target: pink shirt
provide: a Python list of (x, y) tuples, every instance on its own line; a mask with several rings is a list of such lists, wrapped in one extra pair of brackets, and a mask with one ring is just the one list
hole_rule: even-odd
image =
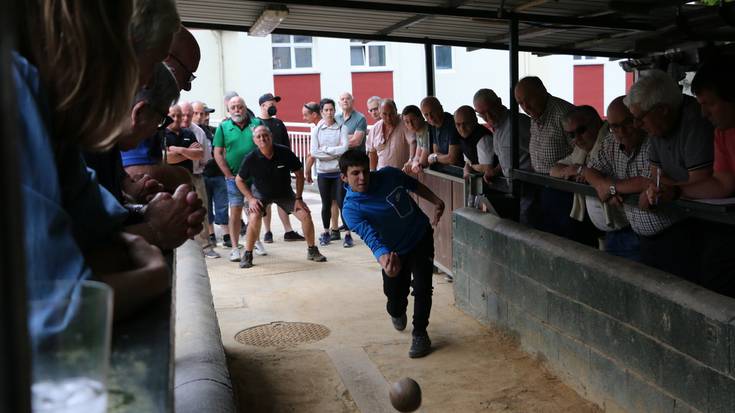
[(732, 128), (724, 130), (720, 129), (715, 129), (714, 154), (714, 172), (726, 172), (735, 173), (735, 128)]
[(415, 139), (414, 135), (407, 131), (403, 122), (401, 121), (394, 127), (389, 136), (384, 136), (383, 120), (381, 119), (374, 125), (368, 134), (366, 142), (366, 148), (368, 152), (375, 151), (378, 157), (377, 170), (386, 166), (390, 166), (401, 169), (408, 160), (409, 156), (410, 145)]

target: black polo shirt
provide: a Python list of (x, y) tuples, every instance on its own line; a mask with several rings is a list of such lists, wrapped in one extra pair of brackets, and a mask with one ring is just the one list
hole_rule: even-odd
[(259, 118), (262, 123), (269, 128), (272, 134), (272, 139), (273, 143), (285, 146), (290, 149), (291, 147), (287, 129), (284, 123), (279, 119), (271, 117), (270, 119), (265, 119)]
[[(178, 134), (168, 129), (166, 129), (165, 133), (166, 147), (173, 146), (188, 148), (197, 141), (196, 137), (192, 131), (186, 128), (182, 128)], [(189, 172), (193, 172), (193, 161), (189, 159), (178, 163), (170, 164), (185, 167)]]
[(479, 163), (478, 159), (477, 144), (484, 136), (492, 134), (488, 129), (478, 124), (473, 131), (469, 137), (465, 138), (460, 137), (460, 145), (463, 155), (469, 159), (471, 164), (475, 165)]
[[(430, 141), (432, 145), (437, 145), (439, 154), (449, 154), (449, 145), (460, 145), (461, 137), (458, 132), (455, 125), (454, 118), (450, 113), (444, 112), (444, 118), (441, 126), (437, 128), (429, 125), (429, 129)], [(464, 165), (464, 161), (460, 158), (456, 165)]]
[(295, 172), (302, 169), (302, 163), (294, 153), (288, 148), (282, 145), (274, 144), (273, 149), (274, 153), (271, 159), (266, 158), (262, 153), (258, 147), (244, 158), (238, 173), (241, 178), (246, 181), (251, 178), (253, 183), (251, 189), (256, 198), (274, 200), (272, 199), (287, 198), (293, 196), (293, 192), (291, 186), (291, 172)]

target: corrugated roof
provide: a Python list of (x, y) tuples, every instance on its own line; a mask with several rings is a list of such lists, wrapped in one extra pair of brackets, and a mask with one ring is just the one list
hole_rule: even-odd
[[(717, 8), (689, 4), (683, 0), (394, 0), (294, 0), (279, 2), (236, 0), (176, 0), (183, 23), (191, 27), (229, 29), (246, 31), (256, 20), (266, 6), (278, 4), (288, 6), (289, 14), (275, 32), (394, 41), (425, 42), (460, 45), (470, 47), (507, 48), (510, 18), (519, 19), (520, 49), (546, 53), (571, 53), (591, 55), (633, 55), (657, 50), (663, 51), (687, 39), (723, 41), (735, 40), (735, 29), (719, 16)], [(723, 10), (734, 16), (732, 2)]]

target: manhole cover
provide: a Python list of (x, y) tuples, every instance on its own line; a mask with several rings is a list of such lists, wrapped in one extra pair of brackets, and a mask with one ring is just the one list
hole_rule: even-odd
[(330, 331), (327, 327), (319, 324), (299, 322), (284, 322), (281, 321), (252, 327), (239, 332), (235, 337), (236, 341), (243, 344), (264, 347), (274, 347), (295, 345), (301, 343), (306, 343), (315, 342), (323, 339), (329, 335)]

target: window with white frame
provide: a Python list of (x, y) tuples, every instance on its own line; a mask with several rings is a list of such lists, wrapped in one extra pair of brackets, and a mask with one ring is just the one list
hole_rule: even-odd
[(311, 36), (287, 35), (283, 35), (271, 34), (273, 70), (292, 69), (313, 68), (312, 55), (313, 40)]
[(438, 70), (448, 70), (453, 68), (452, 55), (452, 50), (451, 46), (442, 46), (438, 45), (434, 47), (435, 61), (435, 68)]
[(351, 39), (350, 46), (350, 58), (351, 66), (368, 67), (382, 67), (386, 66), (386, 45), (382, 43), (364, 41), (357, 39)]

